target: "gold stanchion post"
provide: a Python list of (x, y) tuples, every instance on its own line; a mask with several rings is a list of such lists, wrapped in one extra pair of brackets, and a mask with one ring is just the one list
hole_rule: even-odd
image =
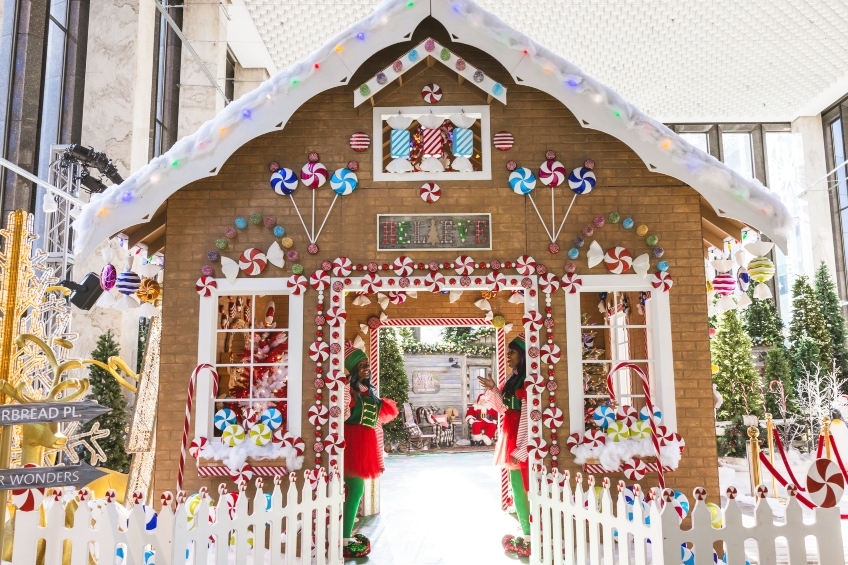
[(822, 417), (822, 435), (825, 442), (825, 451), (827, 459), (833, 460), (832, 452), (832, 448), (830, 442), (830, 424), (831, 420), (828, 416)]
[(759, 457), (759, 432), (758, 428), (753, 426), (748, 428), (747, 432), (750, 439), (747, 447), (751, 484), (751, 492), (756, 493), (757, 486), (761, 485), (761, 477)]
[[(772, 414), (766, 413), (765, 417), (767, 433), (767, 438), (769, 453), (769, 461), (774, 469), (774, 436), (773, 438), (774, 430)], [(777, 489), (775, 476), (773, 474), (771, 478), (772, 488), (772, 497), (777, 499)]]

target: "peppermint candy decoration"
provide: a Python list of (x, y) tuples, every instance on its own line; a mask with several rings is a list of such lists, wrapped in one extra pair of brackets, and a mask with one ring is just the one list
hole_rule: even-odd
[(622, 468), (623, 473), (627, 479), (634, 481), (638, 481), (645, 477), (647, 471), (647, 467), (641, 459), (635, 457), (628, 460), (623, 463)]
[(561, 349), (555, 344), (545, 344), (540, 348), (541, 355), (541, 359), (543, 363), (551, 365), (558, 363), (561, 359)]
[(207, 438), (203, 437), (197, 437), (190, 442), (189, 448), (189, 452), (192, 457), (196, 459), (199, 457), (208, 442)]
[(807, 474), (806, 485), (809, 497), (812, 502), (818, 506), (825, 508), (829, 508), (835, 506), (841, 498), (845, 487), (844, 479), (837, 465), (828, 459), (824, 458), (819, 458), (814, 461)]
[(213, 424), (216, 429), (223, 431), (228, 426), (236, 423), (236, 415), (234, 411), (228, 408), (222, 408), (216, 412), (213, 418)]
[(444, 276), (437, 271), (430, 271), (426, 276), (424, 280), (425, 285), (427, 289), (431, 292), (436, 293), (441, 292), (445, 284), (445, 280)]
[(351, 194), (356, 188), (358, 184), (358, 179), (356, 173), (347, 168), (340, 168), (335, 171), (331, 178), (331, 189), (337, 194), (343, 196)]
[(509, 183), (510, 187), (516, 194), (523, 195), (529, 194), (535, 188), (536, 182), (535, 177), (530, 169), (521, 167), (523, 168), (517, 168), (509, 174)]
[(361, 284), (363, 292), (367, 294), (375, 294), (380, 291), (383, 285), (381, 277), (375, 273), (368, 273), (362, 277)]
[(338, 277), (345, 277), (351, 274), (352, 270), (352, 262), (346, 257), (339, 257), (333, 261), (332, 266), (333, 274)]
[(587, 194), (591, 192), (595, 186), (596, 182), (595, 174), (589, 169), (585, 167), (579, 167), (574, 169), (568, 178), (569, 187), (577, 194)]
[(294, 192), (298, 184), (298, 180), (296, 174), (291, 170), (287, 168), (283, 168), (272, 174), (270, 182), (273, 191), (281, 196), (290, 195)]
[(370, 146), (370, 138), (367, 133), (361, 132), (356, 132), (350, 136), (350, 146), (354, 151), (359, 152), (363, 152), (368, 150)]
[(600, 428), (604, 429), (609, 427), (615, 420), (615, 412), (608, 406), (598, 406), (593, 412), (593, 422)]
[(584, 435), (583, 440), (583, 444), (588, 446), (591, 448), (596, 448), (605, 445), (606, 441), (605, 435), (599, 430), (588, 430)]
[(634, 407), (626, 405), (619, 407), (616, 412), (616, 419), (621, 422), (629, 428), (635, 424), (638, 419), (638, 413)]
[[(34, 511), (41, 505), (44, 500), (45, 489), (39, 488), (37, 489), (18, 489), (12, 490), (12, 501), (16, 508), (22, 511), (27, 512)], [(33, 468), (38, 466), (34, 464), (29, 463), (24, 465), (24, 468)]]
[(271, 442), (273, 431), (267, 424), (260, 422), (252, 426), (249, 432), (249, 437), (254, 444), (258, 446), (264, 446)]
[(203, 276), (196, 281), (196, 290), (198, 294), (202, 297), (210, 297), (217, 288), (217, 282), (210, 276)]
[(324, 443), (325, 451), (330, 454), (334, 455), (339, 453), (345, 446), (345, 440), (340, 438), (338, 434), (330, 434), (325, 438)]
[(523, 324), (527, 329), (529, 331), (538, 331), (542, 327), (544, 319), (542, 315), (536, 311), (531, 310), (524, 315), (522, 319)]
[(506, 151), (512, 148), (514, 144), (514, 138), (512, 134), (506, 131), (502, 131), (495, 134), (493, 138), (493, 144), (495, 148), (501, 151)]
[(580, 433), (574, 433), (569, 435), (566, 441), (566, 446), (569, 451), (573, 452), (575, 448), (582, 444), (582, 439)]
[(309, 347), (309, 355), (310, 359), (317, 362), (321, 362), (326, 361), (329, 357), (330, 353), (329, 346), (326, 342), (322, 341), (314, 341)]
[(328, 419), (328, 411), (327, 407), (321, 404), (313, 404), (308, 411), (308, 418), (309, 422), (313, 425), (323, 425), (327, 423)]
[(515, 267), (517, 272), (521, 275), (526, 276), (534, 274), (536, 267), (536, 263), (535, 259), (531, 256), (527, 255), (522, 255), (516, 260)]
[(543, 439), (539, 437), (535, 437), (528, 440), (527, 449), (528, 455), (531, 460), (543, 460), (548, 453), (547, 441), (546, 443)]
[[(651, 412), (647, 405), (640, 409), (639, 414), (639, 419), (643, 421), (648, 421), (651, 417)], [(653, 416), (653, 420), (655, 424), (659, 424), (662, 418), (662, 412), (654, 406)]]
[(245, 432), (243, 427), (237, 424), (229, 424), (222, 432), (222, 440), (224, 444), (230, 447), (235, 447), (243, 442), (245, 438)]
[(661, 290), (664, 292), (668, 292), (673, 285), (673, 279), (671, 275), (666, 271), (658, 271), (652, 276), (651, 283), (653, 287)]
[(557, 187), (565, 181), (566, 175), (566, 170), (561, 162), (554, 160), (547, 160), (540, 166), (539, 173), (539, 179), (545, 186)]
[(321, 291), (325, 290), (329, 287), (330, 283), (330, 276), (326, 271), (320, 270), (314, 272), (310, 277), (310, 285), (313, 289), (317, 291)]
[(402, 277), (406, 277), (410, 276), (413, 272), (414, 268), (414, 262), (409, 257), (405, 256), (400, 256), (394, 260), (393, 265), (393, 270), (397, 276)]
[(301, 174), (301, 180), (305, 186), (314, 189), (321, 187), (326, 182), (328, 175), (328, 171), (324, 165), (318, 162), (309, 162), (302, 167)]
[(428, 84), (423, 87), (421, 93), (422, 97), (426, 103), (431, 104), (436, 103), (440, 101), (443, 95), (441, 88), (437, 84), (431, 83), (433, 84)]
[(324, 378), (325, 384), (329, 390), (334, 391), (339, 390), (344, 382), (344, 374), (340, 371), (334, 370)]
[(230, 476), (233, 481), (238, 484), (245, 483), (249, 482), (254, 476), (254, 472), (252, 468), (249, 464), (244, 464), (240, 469), (236, 470), (230, 470)]
[(485, 281), (488, 286), (488, 289), (493, 292), (499, 292), (506, 283), (506, 278), (504, 274), (498, 271), (494, 271), (489, 273), (486, 277)]
[(543, 411), (543, 424), (550, 429), (555, 429), (561, 427), (563, 423), (563, 413), (558, 407), (550, 407)]
[(473, 273), (474, 269), (474, 260), (470, 257), (466, 255), (459, 255), (454, 262), (455, 272), (459, 275), (463, 276), (467, 276)]
[(614, 274), (622, 274), (627, 272), (631, 267), (633, 259), (629, 251), (623, 247), (618, 246), (607, 251), (604, 257), (605, 264), (610, 272)]
[(302, 456), (305, 450), (305, 442), (299, 436), (295, 436), (289, 432), (282, 433), (282, 429), (278, 429), (274, 435), (274, 439), (284, 446), (294, 449), (297, 455), (298, 456)]
[(582, 285), (582, 278), (578, 275), (574, 273), (566, 273), (562, 278), (562, 287), (565, 292), (569, 294), (575, 294), (579, 292)]
[(629, 437), (630, 433), (629, 427), (624, 422), (618, 421), (613, 421), (606, 429), (607, 436), (611, 441), (616, 443), (626, 439)]
[(282, 426), (283, 420), (282, 412), (275, 408), (267, 408), (260, 414), (260, 421), (268, 426), (273, 430), (277, 430)]
[(333, 306), (327, 311), (326, 316), (326, 320), (328, 324), (332, 327), (337, 328), (342, 326), (347, 319), (347, 315), (345, 310), (338, 306)]
[(560, 288), (560, 283), (558, 278), (553, 274), (548, 272), (542, 275), (539, 279), (539, 284), (540, 288), (543, 292), (547, 294), (555, 292)]
[(239, 267), (246, 275), (253, 276), (260, 274), (267, 266), (267, 258), (265, 253), (255, 248), (247, 248), (241, 255), (239, 259)]
[(308, 285), (308, 280), (303, 276), (298, 274), (290, 277), (286, 283), (286, 287), (290, 290), (291, 294), (296, 295), (300, 295), (304, 293), (307, 289)]
[(429, 203), (433, 203), (439, 200), (441, 194), (441, 190), (438, 184), (431, 182), (426, 182), (421, 186), (420, 191), (420, 196), (422, 200)]

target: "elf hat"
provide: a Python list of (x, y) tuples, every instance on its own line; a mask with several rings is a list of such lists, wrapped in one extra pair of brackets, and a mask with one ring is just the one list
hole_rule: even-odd
[(351, 341), (346, 341), (344, 353), (345, 358), (344, 363), (344, 368), (352, 375), (356, 366), (361, 360), (368, 358), (362, 350), (355, 347)]
[(520, 348), (521, 350), (526, 352), (525, 334), (522, 332), (510, 342), (510, 345), (514, 345)]

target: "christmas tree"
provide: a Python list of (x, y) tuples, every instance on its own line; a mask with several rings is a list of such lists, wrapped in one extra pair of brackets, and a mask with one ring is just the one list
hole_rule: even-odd
[(745, 328), (754, 346), (772, 346), (783, 343), (784, 339), (782, 334), (783, 322), (777, 314), (774, 299), (753, 299), (754, 290), (759, 283), (752, 282), (748, 290), (748, 295), (753, 301), (744, 311), (744, 320)]
[[(776, 346), (766, 354), (764, 374), (764, 385), (769, 392), (766, 393), (766, 410), (776, 418), (786, 418), (787, 414), (795, 412), (794, 386), (789, 354), (783, 346)], [(785, 399), (785, 406), (782, 404)]]
[(798, 385), (806, 375), (814, 375), (820, 370), (826, 370), (827, 368), (823, 366), (818, 345), (814, 340), (804, 335), (795, 346), (792, 356), (792, 361), (793, 391), (798, 391)]
[[(607, 370), (606, 363), (583, 363), (583, 385), (584, 395), (608, 395), (606, 378)], [(596, 347), (596, 332), (589, 331), (582, 334), (582, 360), (603, 360), (605, 351)], [(594, 411), (597, 407), (608, 404), (608, 400), (603, 398), (585, 398), (584, 403), (584, 419), (587, 424), (592, 424)], [(581, 325), (588, 326), (587, 314), (583, 313)]]
[(801, 340), (806, 337), (812, 340), (818, 348), (820, 363), (823, 367), (830, 367), (832, 363), (832, 352), (830, 335), (828, 334), (824, 318), (815, 292), (811, 286), (806, 275), (801, 275), (796, 280), (793, 286), (793, 302), (789, 336), (793, 356), (797, 356)]
[[(97, 366), (92, 366), (89, 373), (90, 391), (89, 398), (112, 409), (109, 413), (103, 414), (92, 420), (83, 427), (83, 431), (88, 431), (97, 421), (102, 429), (108, 429), (111, 433), (107, 437), (100, 439), (98, 443), (107, 457), (105, 465), (109, 469), (121, 472), (128, 472), (130, 463), (130, 457), (125, 450), (125, 439), (128, 422), (127, 401), (123, 394), (121, 386), (108, 372)], [(92, 358), (107, 364), (109, 358), (120, 355), (120, 350), (110, 330), (100, 336), (96, 347), (92, 353)], [(83, 448), (80, 454), (82, 459), (90, 460), (91, 454)]]
[[(404, 361), (395, 331), (391, 328), (384, 328), (379, 330), (379, 343), (380, 353), (379, 361), (380, 373), (379, 377), (380, 389), (380, 396), (384, 398), (391, 398), (397, 403), (398, 409), (402, 410), (402, 404), (408, 401), (409, 382), (404, 367)], [(398, 417), (383, 426), (385, 443), (389, 444), (398, 442), (405, 438), (404, 428), (402, 418)]]
[[(267, 408), (277, 408), (283, 416), (283, 427), (287, 429), (287, 405), (285, 401), (287, 394), (287, 360), (288, 344), (286, 332), (260, 330), (246, 334), (244, 349), (241, 355), (244, 366), (238, 369), (235, 380), (229, 392), (229, 397), (243, 399), (263, 399), (259, 402), (247, 403), (238, 402), (228, 403), (227, 406), (236, 412), (239, 422), (246, 420), (252, 421)], [(273, 329), (274, 303), (270, 301), (266, 315), (267, 330)], [(277, 366), (249, 366), (252, 357), (253, 364), (280, 364)]]
[(830, 349), (840, 376), (848, 376), (848, 348), (846, 348), (846, 328), (845, 319), (842, 315), (839, 298), (837, 294), (835, 284), (825, 263), (822, 262), (814, 277), (815, 292), (824, 319), (827, 332), (830, 338)]
[(745, 440), (747, 436), (738, 433), (744, 415), (749, 414), (763, 417), (761, 385), (760, 379), (751, 357), (752, 344), (735, 309), (720, 314), (716, 335), (711, 341), (712, 364), (719, 368), (713, 375), (713, 380), (723, 399), (723, 403), (717, 413), (717, 421), (732, 421), (732, 428), (726, 430), (725, 435), (717, 437), (720, 455), (728, 455), (743, 456), (745, 452)]

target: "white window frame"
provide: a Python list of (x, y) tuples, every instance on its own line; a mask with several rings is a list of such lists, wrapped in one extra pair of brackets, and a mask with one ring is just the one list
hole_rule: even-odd
[(568, 376), (570, 434), (585, 432), (583, 377), (581, 302), (581, 293), (596, 294), (602, 292), (651, 292), (651, 298), (645, 306), (653, 331), (648, 332), (648, 347), (653, 360), (653, 373), (651, 377), (652, 396), (656, 407), (663, 412), (663, 425), (676, 432), (676, 406), (672, 338), (669, 293), (653, 288), (650, 279), (635, 275), (609, 275), (580, 275), (583, 282), (579, 292), (565, 295), (566, 335), (566, 351), (568, 363)]
[[(470, 105), (468, 106), (418, 106), (396, 107), (374, 107), (373, 112), (373, 131), (372, 135), (373, 157), (373, 180), (380, 181), (400, 182), (405, 181), (438, 180), (492, 180), (491, 159), (491, 153), (492, 149), (490, 123), (490, 108), (486, 105)], [(480, 143), (482, 170), (467, 172), (449, 171), (432, 173), (428, 172), (388, 173), (383, 170), (384, 148), (382, 143), (385, 120), (390, 117), (399, 113), (417, 118), (422, 115), (431, 113), (448, 119), (450, 115), (463, 112), (480, 121), (481, 131), (481, 139)]]
[[(289, 278), (238, 279), (232, 284), (226, 278), (216, 279), (217, 286), (209, 297), (200, 297), (198, 341), (198, 364), (217, 365), (218, 303), (219, 296), (256, 295), (289, 296), (287, 329), (288, 337), (288, 377), (286, 401), (287, 405), (287, 428), (294, 436), (301, 436), (303, 364), (303, 326), (304, 298), (302, 294), (298, 295), (292, 294), (287, 285)], [(214, 436), (213, 424), (214, 404), (218, 399), (213, 398), (210, 380), (200, 378), (197, 383), (195, 417), (195, 437), (205, 437), (211, 441)]]

